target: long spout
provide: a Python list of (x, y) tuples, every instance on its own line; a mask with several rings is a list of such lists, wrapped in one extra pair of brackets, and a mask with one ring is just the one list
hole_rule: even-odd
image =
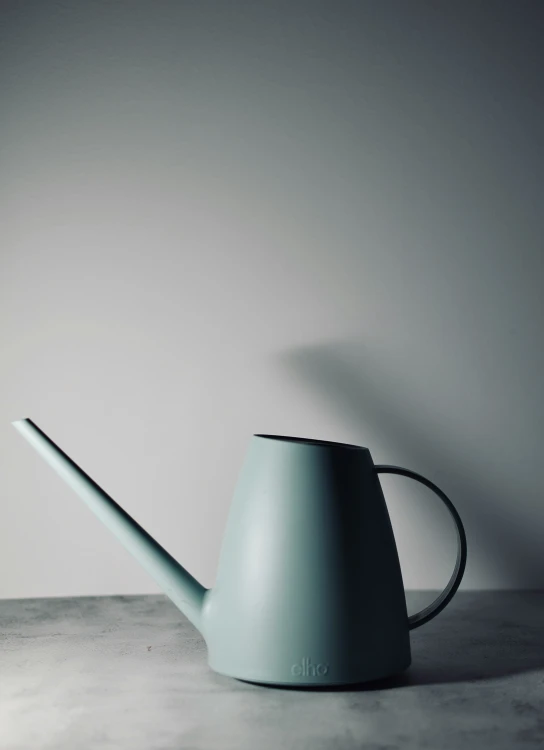
[(115, 535), (119, 540), (138, 560), (174, 603), (186, 616), (197, 629), (201, 630), (201, 614), (204, 596), (207, 590), (163, 548), (90, 477), (71, 459), (30, 419), (22, 419), (12, 423), (15, 427), (46, 461), (53, 468)]

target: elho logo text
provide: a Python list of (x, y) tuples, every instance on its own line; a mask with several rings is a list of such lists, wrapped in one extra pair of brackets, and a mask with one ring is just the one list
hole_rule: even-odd
[(329, 665), (325, 663), (320, 663), (316, 665), (312, 664), (310, 657), (303, 657), (300, 663), (291, 665), (291, 674), (296, 677), (306, 676), (310, 676), (314, 677), (327, 675), (329, 669)]

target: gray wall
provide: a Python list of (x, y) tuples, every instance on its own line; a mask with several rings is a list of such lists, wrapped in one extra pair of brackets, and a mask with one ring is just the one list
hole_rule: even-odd
[[(21, 1), (1, 4), (1, 197), (0, 596), (9, 597), (156, 591), (152, 581), (12, 428), (10, 420), (29, 415), (206, 585), (212, 585), (224, 524), (237, 474), (252, 432), (268, 432), (361, 443), (371, 448), (375, 462), (403, 464), (427, 475), (451, 496), (466, 522), (470, 555), (465, 588), (544, 586), (543, 427), (543, 182), (542, 5), (537, 2), (191, 2)], [(454, 540), (446, 515), (429, 491), (394, 476), (384, 480), (407, 587), (440, 588), (454, 565)]]

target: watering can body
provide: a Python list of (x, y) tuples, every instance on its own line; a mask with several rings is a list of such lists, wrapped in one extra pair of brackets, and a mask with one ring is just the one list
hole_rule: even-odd
[[(369, 449), (346, 444), (274, 435), (253, 435), (239, 477), (230, 509), (214, 589), (205, 589), (30, 420), (20, 420), (14, 425), (150, 572), (168, 595), (202, 633), (207, 645), (210, 668), (221, 674), (261, 684), (300, 686), (330, 686), (366, 682), (399, 673), (411, 664), (409, 630), (429, 620), (445, 607), (458, 587), (465, 569), (466, 541), (462, 522), (451, 502), (430, 480), (398, 467), (374, 465)], [(458, 554), (454, 573), (442, 594), (422, 612), (409, 618), (395, 540), (379, 478), (380, 471), (407, 475), (434, 489), (454, 518), (458, 541)]]

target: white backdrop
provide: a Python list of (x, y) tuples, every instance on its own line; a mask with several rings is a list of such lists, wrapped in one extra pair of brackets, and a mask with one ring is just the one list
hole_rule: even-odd
[[(359, 443), (370, 447), (376, 463), (396, 463), (424, 473), (452, 497), (466, 523), (470, 549), (465, 588), (544, 586), (543, 432), (542, 157), (543, 108), (541, 43), (529, 4), (458, 3), (439, 10), (418, 2), (304, 4), (299, 2), (40, 2), (7, 3), (1, 10), (0, 120), (1, 190), (0, 597), (152, 592), (157, 589), (147, 575), (11, 427), (10, 420), (29, 415), (207, 586), (212, 585), (230, 498), (251, 433), (268, 432)], [(383, 478), (408, 588), (444, 586), (454, 562), (454, 537), (447, 515), (429, 491), (398, 477)]]

